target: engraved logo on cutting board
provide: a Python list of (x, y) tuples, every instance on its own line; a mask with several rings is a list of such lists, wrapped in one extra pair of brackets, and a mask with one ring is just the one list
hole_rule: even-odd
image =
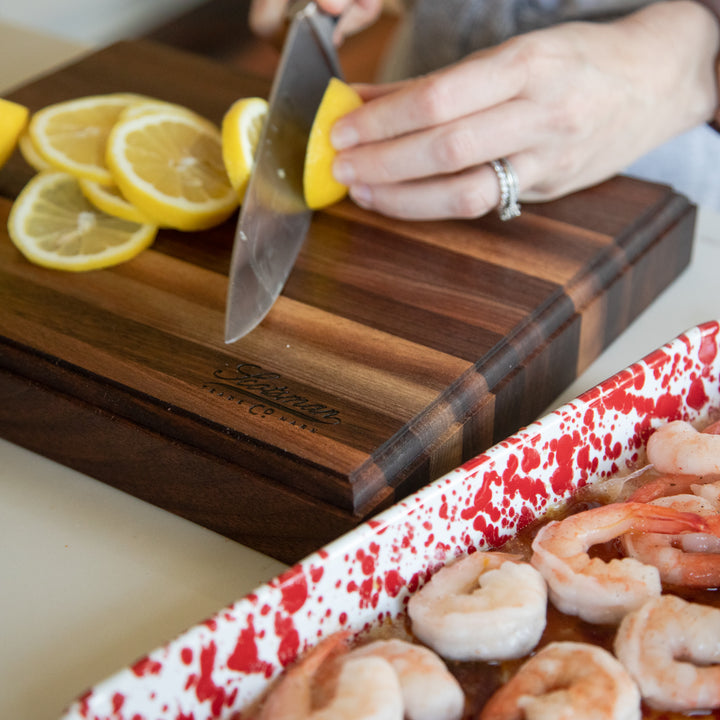
[(322, 403), (313, 401), (304, 395), (293, 391), (282, 379), (280, 374), (265, 370), (261, 366), (250, 363), (239, 363), (232, 369), (219, 369), (214, 371), (213, 376), (216, 380), (205, 383), (202, 387), (211, 393), (226, 400), (235, 402), (246, 410), (250, 414), (260, 418), (273, 417), (312, 432), (317, 432), (313, 425), (336, 425), (341, 423), (340, 411)]

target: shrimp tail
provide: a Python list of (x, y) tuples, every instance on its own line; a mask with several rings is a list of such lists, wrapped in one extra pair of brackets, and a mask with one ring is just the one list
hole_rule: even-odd
[(261, 720), (274, 720), (300, 718), (310, 711), (312, 686), (324, 665), (335, 654), (349, 651), (346, 643), (349, 632), (341, 631), (330, 636), (311, 649), (294, 663), (278, 681), (263, 703), (257, 718)]
[(346, 653), (349, 649), (347, 642), (350, 633), (346, 631), (339, 631), (329, 636), (313, 647), (304, 655), (298, 658), (288, 670), (285, 676), (281, 678), (280, 683), (290, 680), (294, 677), (303, 678), (312, 678), (316, 676), (323, 665), (334, 656)]
[(301, 661), (304, 671), (313, 676), (321, 666), (333, 655), (343, 653), (348, 650), (347, 642), (350, 635), (349, 631), (339, 631), (326, 638), (317, 645), (313, 647)]
[(641, 502), (648, 503), (661, 497), (678, 494), (689, 489), (693, 483), (698, 483), (699, 477), (691, 475), (666, 474), (641, 486), (631, 494), (627, 501), (630, 502)]
[(714, 435), (720, 434), (720, 420), (717, 420), (712, 423), (704, 428), (701, 432), (708, 434), (716, 434)]
[(718, 537), (720, 537), (720, 515), (712, 515), (706, 516), (704, 518), (708, 528), (705, 532), (709, 533)]
[[(641, 520), (639, 529), (645, 532), (651, 532), (665, 534), (679, 534), (691, 532), (712, 533), (709, 520), (693, 512), (680, 511), (673, 508), (647, 504), (637, 503), (644, 508), (640, 509), (638, 513)], [(720, 529), (720, 522), (717, 527)]]

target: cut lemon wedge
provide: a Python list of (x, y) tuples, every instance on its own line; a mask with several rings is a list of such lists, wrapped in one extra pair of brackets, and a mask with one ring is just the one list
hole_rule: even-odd
[(241, 202), (243, 200), (254, 165), (254, 158), (267, 114), (268, 104), (264, 98), (244, 98), (235, 102), (224, 115), (222, 123), (222, 151), (224, 164), (231, 184), (237, 193)]
[(79, 185), (86, 198), (98, 209), (110, 215), (132, 222), (143, 224), (154, 224), (151, 219), (146, 216), (135, 206), (126, 199), (115, 185), (105, 185), (86, 179), (79, 179)]
[(217, 225), (231, 215), (238, 205), (238, 197), (230, 183), (223, 163), (221, 134), (219, 128), (205, 119), (190, 113), (158, 110), (117, 121), (109, 135), (106, 150), (106, 160), (114, 180), (124, 197), (146, 215), (162, 226), (185, 230), (201, 230)]
[(322, 208), (339, 201), (347, 194), (348, 188), (334, 179), (332, 167), (336, 152), (330, 141), (330, 133), (333, 125), (340, 118), (361, 105), (363, 101), (355, 90), (337, 78), (331, 78), (321, 101), (310, 132), (305, 159), (303, 179), (303, 190), (307, 206), (313, 209)]
[(20, 137), (25, 129), (27, 124), (30, 113), (28, 108), (24, 106), (14, 102), (0, 98), (0, 168), (6, 163), (18, 144)]
[(35, 264), (54, 269), (72, 271), (85, 271), (107, 267), (129, 260), (151, 245), (157, 233), (157, 226), (133, 223), (113, 217), (96, 209), (83, 195), (77, 178), (64, 172), (46, 171), (35, 175), (23, 189), (12, 206), (8, 220), (8, 230), (11, 240), (25, 257)]
[(115, 93), (103, 95), (88, 96), (49, 105), (34, 113), (30, 121), (29, 134), (35, 148), (43, 159), (56, 169), (101, 183), (112, 184), (113, 180), (105, 162), (105, 148), (107, 136), (123, 110), (133, 103), (143, 100), (143, 96), (126, 93)]

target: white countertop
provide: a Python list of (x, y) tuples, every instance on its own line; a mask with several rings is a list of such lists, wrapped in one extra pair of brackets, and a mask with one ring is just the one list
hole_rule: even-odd
[[(19, 720), (50, 720), (58, 718), (65, 706), (86, 689), (239, 598), (285, 568), (282, 564), (225, 538), (10, 443), (0, 439), (0, 718)], [(720, 316), (717, 269), (720, 265), (720, 215), (700, 210), (693, 259), (689, 268), (553, 405), (569, 400), (692, 326)], [(4, 57), (11, 44), (27, 62), (0, 67), (0, 94), (36, 73), (75, 57), (87, 48), (30, 34), (0, 23), (0, 43)]]
[[(33, 28), (42, 33), (74, 43), (80, 43), (88, 45), (109, 43), (121, 37), (131, 37), (157, 25), (166, 22), (203, 3), (206, 0), (61, 0), (25, 0), (14, 2), (0, 2), (0, 23)], [(12, 57), (3, 46), (3, 58)]]

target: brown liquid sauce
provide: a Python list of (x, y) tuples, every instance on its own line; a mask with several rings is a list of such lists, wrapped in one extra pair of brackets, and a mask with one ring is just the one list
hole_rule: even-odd
[[(528, 657), (516, 660), (491, 663), (478, 661), (468, 662), (445, 660), (446, 665), (462, 686), (466, 697), (466, 707), (463, 720), (476, 720), (482, 708), (493, 693), (513, 676)], [(614, 639), (617, 627), (613, 625), (600, 625), (588, 623), (576, 617), (566, 615), (558, 610), (548, 601), (546, 629), (534, 652), (551, 642), (562, 641), (586, 642), (600, 646), (612, 653)], [(610, 501), (605, 495), (601, 494), (599, 488), (585, 488), (561, 510), (552, 511), (541, 520), (527, 527), (500, 549), (530, 559), (532, 541), (541, 526), (552, 520), (557, 520)], [(720, 707), (709, 713), (682, 713), (653, 710), (642, 703), (642, 720), (720, 720)], [(720, 608), (720, 591), (716, 589), (702, 590), (665, 586), (662, 591), (677, 595), (686, 600)], [(414, 641), (409, 620), (406, 616), (399, 620), (376, 629), (367, 640), (397, 638)], [(607, 560), (623, 557), (618, 543), (608, 543), (592, 547), (589, 555)], [(658, 478), (653, 470), (648, 470), (639, 479), (628, 482), (620, 493), (615, 493), (611, 500), (625, 500), (636, 487)]]

